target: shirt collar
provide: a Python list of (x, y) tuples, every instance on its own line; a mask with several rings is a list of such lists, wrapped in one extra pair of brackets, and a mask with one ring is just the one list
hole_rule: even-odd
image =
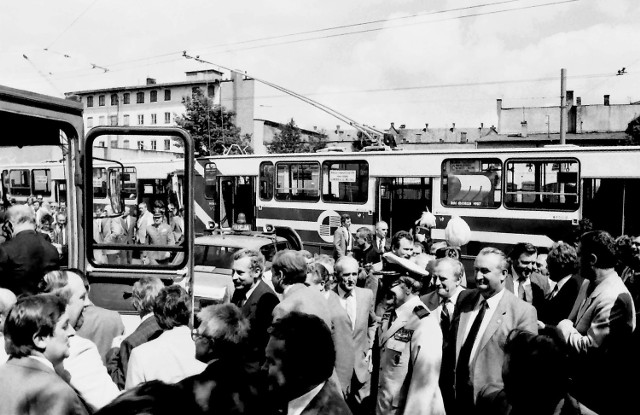
[(44, 365), (50, 369), (55, 372), (53, 364), (47, 359), (41, 356), (29, 355), (28, 357), (37, 361)]
[(287, 415), (300, 415), (313, 399), (320, 391), (324, 386), (326, 382), (322, 382), (314, 388), (308, 392), (290, 401), (289, 400)]
[(495, 309), (502, 298), (504, 294), (505, 288), (504, 290), (504, 286), (498, 293), (487, 299), (485, 299), (490, 309)]
[(559, 281), (558, 281), (556, 286), (557, 288), (557, 290), (555, 291), (559, 291), (563, 286), (572, 276), (571, 274), (563, 278)]
[[(347, 298), (344, 296), (348, 293), (346, 291), (342, 289), (340, 285), (337, 286), (338, 289), (338, 293), (341, 299), (342, 298)], [(350, 296), (353, 296), (355, 299), (355, 288), (350, 292)]]
[[(464, 288), (461, 286), (457, 286), (453, 294), (448, 300), (453, 304), (455, 304), (457, 300), (458, 297), (463, 290)], [(444, 298), (442, 302), (444, 303)]]
[(422, 304), (418, 296), (414, 296), (409, 299), (403, 304), (395, 310), (396, 314), (396, 318), (404, 320), (408, 320), (409, 316), (413, 313), (414, 308), (419, 305)]
[(260, 282), (258, 279), (258, 282), (253, 285), (245, 294), (245, 300), (248, 300), (251, 295), (255, 290)]

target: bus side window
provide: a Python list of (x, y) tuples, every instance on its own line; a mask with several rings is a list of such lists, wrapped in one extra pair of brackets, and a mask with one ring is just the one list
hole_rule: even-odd
[(502, 193), (502, 162), (498, 159), (445, 159), (442, 164), (441, 188), (442, 202), (443, 206), (474, 208), (497, 208), (501, 205)]
[(51, 173), (49, 169), (33, 169), (32, 172), (33, 194), (36, 195), (51, 196), (51, 190), (50, 183)]
[(506, 180), (505, 207), (510, 208), (537, 209), (575, 211), (579, 206), (578, 190), (579, 176), (579, 163), (576, 159), (562, 160), (550, 160), (508, 160), (506, 164), (507, 176)]
[(31, 192), (30, 173), (28, 169), (22, 169), (18, 170), (9, 170), (9, 192), (13, 195), (26, 196), (30, 196)]
[(276, 200), (285, 201), (319, 201), (319, 190), (320, 168), (319, 163), (311, 162), (280, 162), (276, 164), (276, 183), (275, 196)]
[(272, 162), (261, 162), (259, 170), (260, 171), (259, 178), (259, 196), (261, 200), (267, 201), (273, 199), (274, 187), (274, 167)]
[(366, 203), (368, 198), (368, 190), (369, 176), (368, 163), (365, 161), (341, 161), (337, 162), (325, 161), (323, 165), (322, 195), (324, 202), (350, 203)]

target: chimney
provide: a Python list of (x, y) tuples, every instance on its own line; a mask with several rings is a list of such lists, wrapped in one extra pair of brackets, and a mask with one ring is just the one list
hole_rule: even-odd
[(566, 93), (566, 104), (567, 108), (571, 108), (573, 105), (574, 93), (575, 92), (571, 90), (567, 90)]
[(610, 95), (606, 94), (605, 96), (604, 94), (604, 104), (605, 106), (609, 106), (610, 104)]
[(452, 127), (450, 128), (450, 132), (453, 132), (455, 129), (455, 123), (452, 123)]
[(146, 80), (146, 85), (155, 85), (156, 83), (156, 79), (154, 78), (147, 77)]
[(502, 99), (497, 99), (497, 108), (498, 114), (502, 109)]
[(421, 130), (424, 132), (426, 132), (428, 130), (429, 126), (429, 124), (427, 123), (425, 123), (425, 128)]
[(521, 122), (521, 137), (526, 138), (528, 135), (528, 128), (527, 121), (525, 120)]
[(576, 100), (576, 106), (581, 106), (581, 97), (577, 97)]
[(483, 128), (483, 124), (481, 121), (479, 129), (482, 130)]

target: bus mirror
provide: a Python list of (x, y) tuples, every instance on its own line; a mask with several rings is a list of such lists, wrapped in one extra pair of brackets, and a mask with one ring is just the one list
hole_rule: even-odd
[(122, 169), (116, 169), (109, 169), (109, 200), (114, 214), (117, 215), (121, 214), (124, 210), (124, 200), (122, 197), (122, 192), (123, 174)]

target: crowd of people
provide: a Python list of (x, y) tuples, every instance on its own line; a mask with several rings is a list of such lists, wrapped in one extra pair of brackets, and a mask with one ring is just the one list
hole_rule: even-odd
[[(640, 234), (613, 239), (607, 232), (590, 230), (574, 241), (559, 242), (543, 249), (524, 241), (513, 246), (509, 253), (487, 246), (476, 254), (471, 275), (464, 271), (460, 247), (432, 242), (420, 227), (389, 236), (387, 222), (350, 232), (350, 217), (344, 215), (334, 237), (334, 255), (313, 255), (306, 251), (277, 251), (268, 270), (261, 252), (245, 248), (234, 253), (232, 269), (233, 295), (229, 302), (211, 305), (198, 311), (194, 329), (188, 327), (193, 310), (189, 295), (180, 285), (166, 285), (156, 277), (144, 276), (132, 286), (131, 301), (141, 320), (136, 330), (125, 334), (120, 314), (97, 306), (89, 300), (89, 282), (80, 270), (59, 268), (59, 253), (37, 226), (36, 211), (28, 205), (15, 205), (5, 211), (12, 237), (0, 245), (0, 317), (5, 355), (0, 356), (0, 413), (13, 414), (170, 414), (404, 414), (478, 414), (517, 415), (634, 413), (638, 338), (636, 318), (640, 272)], [(154, 231), (178, 242), (170, 217), (162, 212), (156, 217), (141, 204), (132, 238), (139, 243), (155, 241)], [(111, 230), (135, 222), (127, 209), (122, 217), (105, 216)], [(168, 260), (163, 252), (152, 251), (156, 262)], [(133, 260), (117, 255), (113, 263)]]

